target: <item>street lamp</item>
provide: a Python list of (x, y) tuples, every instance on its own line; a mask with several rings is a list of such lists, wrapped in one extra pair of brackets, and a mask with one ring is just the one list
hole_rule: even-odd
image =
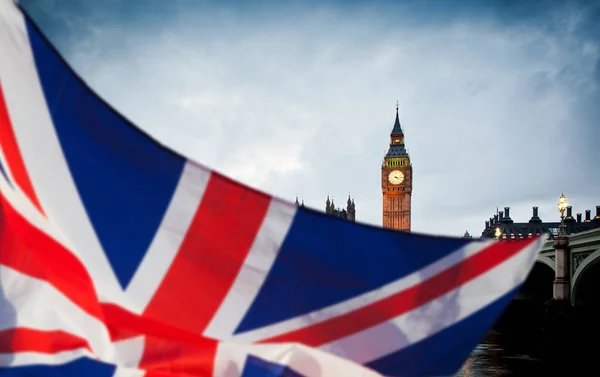
[(502, 233), (500, 227), (496, 227), (495, 232), (495, 236), (498, 240), (499, 239)]
[(559, 197), (558, 209), (561, 215), (560, 236), (565, 236), (566, 234), (564, 220), (564, 212), (568, 205), (567, 199), (565, 198), (564, 193)]

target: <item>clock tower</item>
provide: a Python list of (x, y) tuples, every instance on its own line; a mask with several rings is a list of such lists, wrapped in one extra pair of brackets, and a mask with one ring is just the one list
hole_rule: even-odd
[(381, 179), (383, 199), (383, 227), (409, 232), (411, 228), (411, 206), (412, 184), (412, 167), (409, 155), (405, 147), (404, 134), (399, 121), (398, 108), (396, 104), (396, 116), (394, 125), (390, 135), (390, 145), (387, 154), (385, 155), (381, 169)]

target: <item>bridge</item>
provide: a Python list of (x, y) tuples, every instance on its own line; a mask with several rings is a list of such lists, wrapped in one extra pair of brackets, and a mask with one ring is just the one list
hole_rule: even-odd
[(565, 242), (558, 242), (558, 238), (546, 242), (537, 258), (533, 269), (516, 299), (529, 299), (533, 298), (540, 301), (545, 301), (551, 298), (569, 300), (572, 306), (600, 307), (600, 262), (600, 228), (593, 229), (563, 237), (569, 242), (567, 247), (563, 249)]
[(544, 244), (527, 279), (505, 312), (494, 326), (494, 334), (501, 334), (504, 346), (516, 353), (528, 355), (537, 360), (544, 360), (557, 375), (599, 375), (597, 360), (597, 348), (589, 345), (596, 344), (600, 338), (600, 327), (596, 325), (600, 314), (600, 227), (564, 236), (556, 236)]

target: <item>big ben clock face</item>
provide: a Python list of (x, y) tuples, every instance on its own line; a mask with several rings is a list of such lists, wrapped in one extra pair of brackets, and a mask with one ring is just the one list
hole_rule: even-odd
[(397, 185), (403, 182), (404, 178), (404, 174), (399, 170), (395, 170), (391, 172), (390, 171), (388, 178), (390, 183)]

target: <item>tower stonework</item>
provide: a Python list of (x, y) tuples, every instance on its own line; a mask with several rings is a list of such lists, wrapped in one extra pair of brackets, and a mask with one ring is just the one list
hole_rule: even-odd
[(412, 185), (412, 166), (409, 155), (405, 147), (404, 134), (399, 121), (398, 106), (396, 106), (396, 115), (395, 122), (390, 137), (390, 145), (388, 151), (383, 160), (381, 171), (381, 178), (383, 201), (383, 227), (403, 231), (410, 232), (411, 226), (411, 207)]

